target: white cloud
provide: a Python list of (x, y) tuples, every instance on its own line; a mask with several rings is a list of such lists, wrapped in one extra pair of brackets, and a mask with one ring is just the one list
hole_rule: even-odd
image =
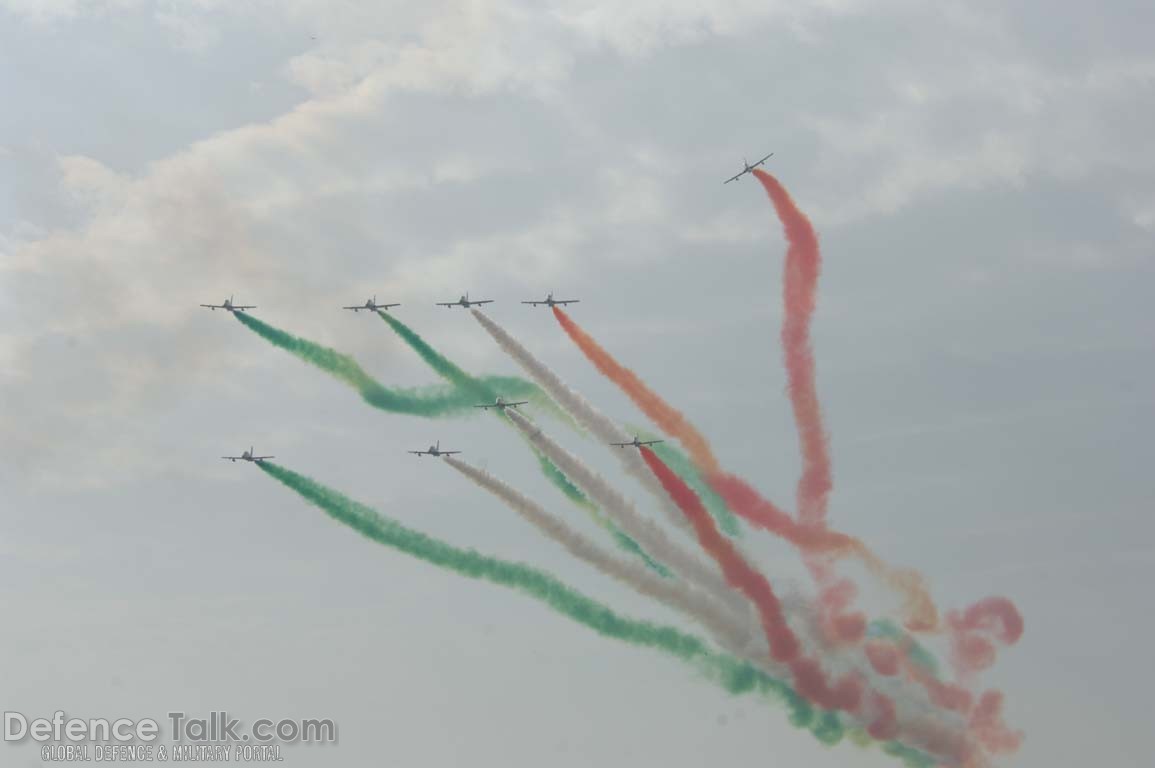
[[(52, 363), (29, 355), (35, 341), (73, 336), (99, 340), (144, 327), (157, 328), (196, 348), (197, 304), (229, 293), (273, 307), (353, 300), (333, 295), (368, 281), (401, 295), (440, 295), (502, 283), (553, 285), (600, 256), (589, 249), (605, 233), (670, 231), (689, 243), (746, 243), (766, 238), (767, 222), (724, 208), (691, 220), (680, 215), (687, 169), (702, 170), (718, 150), (711, 145), (698, 155), (670, 147), (658, 124), (639, 148), (621, 145), (612, 101), (614, 83), (589, 84), (579, 66), (592, 54), (612, 73), (622, 57), (670, 55), (676, 45), (753, 40), (769, 31), (803, 40), (804, 62), (773, 61), (799, 70), (778, 75), (782, 86), (738, 104), (736, 118), (775, 124), (785, 139), (815, 142), (818, 193), (807, 208), (824, 225), (901, 210), (923, 197), (955, 190), (1028, 184), (1035, 173), (1078, 179), (1107, 167), (1144, 170), (1155, 163), (1143, 132), (1117, 134), (1099, 108), (1123, 105), (1151, 79), (1149, 60), (1101, 60), (1083, 71), (1056, 74), (1016, 52), (1012, 35), (998, 19), (962, 13), (931, 29), (966, 52), (941, 67), (910, 67), (905, 56), (887, 59), (865, 81), (879, 93), (821, 95), (806, 69), (849, 33), (844, 18), (862, 10), (858, 3), (809, 3), (801, 7), (750, 2), (633, 4), (556, 2), (546, 8), (510, 2), (332, 6), (301, 0), (282, 8), (276, 17), (316, 31), (315, 47), (285, 63), (285, 72), (311, 96), (284, 115), (208, 136), (131, 176), (81, 154), (60, 157), (61, 193), (85, 212), (82, 227), (46, 232), (10, 227), (0, 242), (0, 270), (7, 292), (25, 313), (0, 348), (11, 369), (34, 375)], [(112, 370), (108, 390), (80, 390), (43, 426), (46, 435), (99, 413), (109, 420), (174, 383), (176, 374), (156, 365), (122, 366), (96, 360), (91, 375)], [(162, 23), (211, 31), (231, 15), (278, 13), (268, 4), (169, 3), (153, 6)], [(495, 211), (507, 220), (458, 223), (512, 184), (547, 177), (522, 210)], [(458, 214), (411, 220), (387, 219), (392, 204), (411, 212), (412, 201), (455, 201)], [(1138, 226), (1151, 228), (1150, 195), (1140, 187), (1128, 197), (1129, 214)], [(387, 247), (388, 259), (371, 268), (349, 260), (345, 250)], [(498, 113), (476, 137), (454, 124), (461, 114)], [(1063, 257), (1072, 266), (1099, 264), (1094, 248), (1073, 244)], [(300, 317), (302, 327), (327, 328), (320, 309)], [(802, 118), (780, 117), (781, 104), (806, 104)], [(59, 18), (105, 5), (60, 4)], [(547, 153), (527, 147), (545, 128)], [(191, 356), (196, 365), (212, 365), (208, 353)], [(525, 114), (543, 122), (522, 131)], [(717, 119), (719, 133), (731, 127), (728, 117)], [(338, 279), (342, 263), (358, 269)]]

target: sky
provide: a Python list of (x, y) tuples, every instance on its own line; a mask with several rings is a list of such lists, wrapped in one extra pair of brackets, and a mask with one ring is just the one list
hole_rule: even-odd
[[(439, 350), (474, 374), (521, 373), (466, 312), (432, 306), (465, 293), (496, 300), (488, 313), (617, 422), (648, 427), (643, 415), (581, 356), (546, 311), (516, 303), (551, 291), (581, 298), (571, 315), (703, 428), (723, 461), (775, 499), (791, 501), (799, 463), (778, 338), (784, 238), (758, 182), (720, 183), (761, 155), (818, 229), (824, 260), (813, 332), (818, 381), (833, 453), (832, 524), (869, 542), (888, 562), (923, 571), (940, 605), (957, 608), (992, 593), (1013, 598), (1027, 621), (1024, 637), (985, 678), (1007, 693), (1006, 719), (1027, 735), (1013, 766), (1149, 765), (1152, 617), (1145, 597), (1155, 572), (1150, 435), (1155, 422), (1151, 297), (1155, 296), (1155, 63), (1151, 3), (738, 1), (360, 2), (353, 0), (0, 0), (0, 599), (7, 606), (0, 706), (37, 716), (138, 717), (226, 709), (240, 717), (330, 717), (340, 725), (339, 745), (291, 748), (285, 765), (697, 765), (723, 761), (815, 766), (898, 765), (876, 750), (824, 746), (789, 725), (782, 706), (726, 694), (674, 660), (602, 638), (522, 596), (452, 575), (367, 542), (250, 467), (218, 460), (250, 446), (403, 522), (462, 546), (543, 567), (628, 614), (683, 625), (686, 621), (580, 564), (452, 470), (404, 453), (441, 439), (594, 536), (599, 532), (546, 483), (518, 438), (488, 418), (428, 420), (373, 411), (346, 387), (200, 305), (234, 295), (268, 323), (348, 353), (389, 386), (434, 384), (436, 375), (378, 319), (337, 309), (375, 295)], [(563, 430), (556, 436), (613, 480), (649, 515), (655, 504), (594, 442)], [(798, 577), (790, 551), (754, 532), (744, 542), (771, 575)], [(5, 765), (40, 766), (34, 746), (3, 744)]]

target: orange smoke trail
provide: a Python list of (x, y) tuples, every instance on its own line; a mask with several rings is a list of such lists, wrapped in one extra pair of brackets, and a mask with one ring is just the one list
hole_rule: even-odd
[(679, 440), (684, 446), (699, 469), (706, 473), (720, 472), (720, 467), (706, 439), (688, 420), (681, 412), (671, 406), (645, 385), (637, 374), (619, 363), (582, 329), (561, 308), (554, 306), (553, 312), (560, 325), (600, 372), (618, 385), (660, 429)]

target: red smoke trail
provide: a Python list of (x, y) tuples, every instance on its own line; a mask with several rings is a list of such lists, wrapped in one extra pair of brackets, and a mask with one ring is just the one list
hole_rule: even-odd
[(789, 515), (761, 495), (743, 479), (722, 471), (705, 437), (692, 426), (683, 414), (668, 404), (642, 381), (638, 375), (620, 364), (560, 308), (554, 307), (553, 312), (561, 327), (599, 371), (613, 382), (661, 429), (684, 444), (695, 463), (703, 472), (711, 486), (725, 501), (735, 514), (785, 539), (804, 551), (827, 552), (839, 556), (854, 555), (876, 576), (903, 595), (907, 627), (913, 631), (926, 631), (937, 627), (939, 613), (918, 573), (892, 570), (858, 540), (850, 536), (816, 527), (802, 526)]
[(995, 660), (996, 648), (989, 635), (1003, 645), (1013, 645), (1021, 638), (1024, 628), (1024, 622), (1016, 606), (1008, 599), (1001, 597), (988, 597), (971, 606), (962, 612), (950, 612), (946, 618), (951, 634), (954, 665), (959, 676), (965, 679), (991, 666)]
[(666, 491), (692, 524), (702, 546), (718, 563), (728, 582), (748, 596), (758, 609), (773, 659), (789, 666), (800, 694), (824, 708), (854, 711), (861, 701), (863, 684), (860, 678), (848, 676), (831, 687), (817, 661), (802, 655), (799, 641), (785, 620), (781, 605), (766, 577), (749, 565), (729, 540), (719, 532), (713, 520), (695, 493), (647, 447), (641, 447), (641, 455)]
[(798, 485), (797, 494), (799, 521), (811, 525), (825, 525), (828, 495), (832, 486), (831, 468), (828, 445), (815, 384), (815, 363), (810, 341), (810, 324), (816, 304), (816, 291), (821, 262), (817, 236), (807, 216), (798, 208), (785, 188), (773, 177), (759, 168), (753, 172), (762, 184), (771, 200), (782, 224), (788, 245), (784, 269), (783, 295), (785, 314), (781, 335), (788, 379), (788, 390), (803, 456), (803, 473)]
[[(798, 693), (823, 708), (849, 712), (866, 719), (868, 732), (873, 738), (911, 740), (956, 763), (962, 763), (975, 753), (968, 732), (942, 728), (934, 717), (908, 724), (900, 723), (894, 700), (878, 691), (867, 689), (864, 679), (858, 674), (847, 675), (832, 684), (816, 659), (804, 655), (797, 637), (785, 622), (780, 604), (767, 579), (746, 562), (730, 541), (722, 535), (695, 493), (648, 448), (642, 447), (641, 455), (662, 486), (693, 526), (703, 548), (718, 562), (728, 582), (745, 593), (758, 608), (773, 658), (788, 665)], [(970, 709), (971, 697), (966, 691), (953, 685), (941, 683), (904, 658), (908, 673), (927, 689), (936, 705), (965, 713)], [(1001, 723), (997, 702), (992, 703), (972, 728), (975, 740), (1001, 748), (1010, 744), (1012, 736)], [(972, 616), (978, 624), (988, 625), (989, 619)]]
[[(810, 340), (811, 322), (816, 305), (816, 294), (821, 261), (817, 235), (809, 219), (797, 206), (785, 188), (772, 176), (759, 169), (754, 172), (773, 203), (788, 243), (783, 280), (784, 321), (781, 334), (789, 395), (801, 449), (803, 466), (796, 493), (799, 523), (813, 527), (825, 527), (829, 493), (833, 487), (828, 443), (815, 383), (815, 362)], [(837, 582), (832, 570), (813, 556), (806, 556), (806, 563), (820, 588), (823, 632), (835, 642), (856, 643), (865, 633), (866, 619), (862, 613), (847, 613), (851, 602), (846, 594), (850, 582)]]
[(1002, 720), (1003, 693), (991, 690), (983, 693), (970, 719), (971, 731), (977, 741), (988, 751), (994, 754), (1012, 753), (1018, 749), (1023, 739), (1023, 733), (1008, 728)]

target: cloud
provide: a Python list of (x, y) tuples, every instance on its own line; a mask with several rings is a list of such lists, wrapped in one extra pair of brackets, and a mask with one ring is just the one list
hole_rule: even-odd
[[(732, 168), (716, 164), (742, 140), (774, 131), (777, 163), (812, 184), (806, 207), (824, 227), (906, 210), (929, 197), (993, 187), (1027, 188), (1041, 175), (1075, 184), (1107, 174), (1143, 174), (1155, 165), (1142, 120), (1122, 120), (1155, 71), (1147, 57), (1109, 54), (1059, 72), (1024, 51), (1015, 20), (963, 10), (925, 14), (898, 4), (918, 34), (897, 35), (884, 24), (892, 5), (865, 16), (861, 3), (601, 3), (567, 0), (544, 6), (520, 3), (342, 4), (298, 0), (285, 6), (255, 2), (169, 2), (146, 6), (158, 24), (192, 29), (190, 41), (211, 41), (226, 25), (248, 17), (318, 37), (284, 63), (285, 77), (305, 90), (306, 99), (282, 115), (211, 134), (132, 174), (75, 151), (58, 157), (59, 198), (79, 214), (78, 225), (26, 216), (0, 234), (0, 264), (9, 322), (0, 343), (6, 402), (33, 401), (44, 377), (75, 370), (67, 342), (119, 353), (85, 359), (84, 376), (103, 385), (60, 390), (51, 408), (2, 410), (0, 423), (39, 442), (22, 448), (46, 467), (61, 435), (114, 422), (163, 393), (191, 386), (225, 386), (218, 355), (199, 340), (205, 323), (196, 305), (231, 293), (267, 308), (299, 306), (298, 328), (332, 335), (325, 308), (368, 285), (403, 297), (452, 295), (496, 285), (539, 286), (661, 257), (669, 236), (697, 249), (725, 243), (737, 258), (768, 232), (760, 199), (709, 193)], [(1151, 228), (1151, 184), (1137, 177), (1118, 202), (1135, 226)], [(62, 19), (138, 5), (57, 3), (37, 17)], [(1061, 256), (1078, 269), (1105, 264), (1101, 249), (1073, 242)], [(169, 340), (191, 350), (183, 371), (155, 364)], [(484, 353), (455, 335), (449, 348), (479, 361)], [(138, 343), (136, 360), (121, 345)]]

